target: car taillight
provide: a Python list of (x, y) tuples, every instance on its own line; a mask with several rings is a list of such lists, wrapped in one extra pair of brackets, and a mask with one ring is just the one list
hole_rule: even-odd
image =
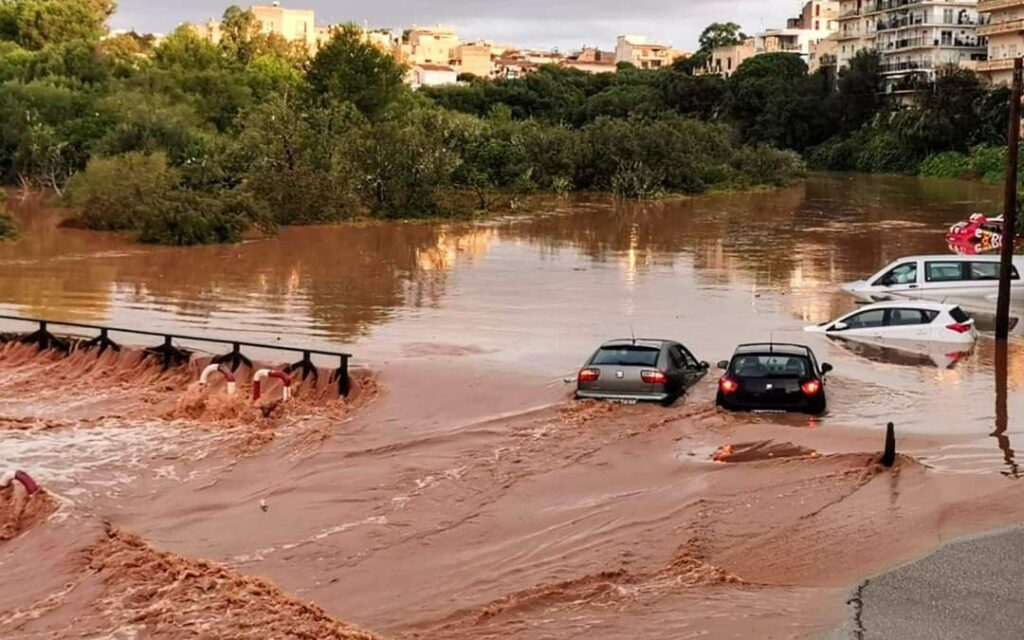
[(725, 394), (730, 394), (734, 393), (738, 390), (739, 386), (737, 381), (731, 378), (727, 377), (723, 377), (720, 381), (720, 390)]
[(582, 369), (578, 375), (578, 382), (583, 383), (590, 383), (598, 381), (600, 377), (600, 370), (596, 369)]
[(816, 395), (820, 392), (822, 386), (820, 381), (816, 380), (811, 380), (804, 383), (801, 387), (801, 389), (805, 395), (811, 396)]
[(641, 377), (642, 381), (647, 384), (665, 384), (667, 381), (667, 377), (665, 373), (660, 371), (655, 371), (641, 371)]
[(973, 329), (971, 324), (958, 323), (954, 323), (947, 326), (946, 328), (951, 331), (961, 334), (969, 333)]

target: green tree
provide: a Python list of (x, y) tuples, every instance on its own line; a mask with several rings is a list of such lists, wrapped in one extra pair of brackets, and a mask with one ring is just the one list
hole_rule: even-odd
[(28, 49), (37, 50), (51, 44), (60, 44), (75, 40), (98, 41), (106, 32), (105, 22), (114, 11), (116, 5), (110, 0), (0, 0), (0, 39), (12, 40)]
[(369, 116), (378, 116), (403, 93), (405, 69), (390, 55), (365, 41), (359, 29), (353, 25), (347, 25), (335, 31), (333, 37), (317, 54), (310, 64), (306, 77), (309, 88), (315, 97), (327, 104), (351, 103), (360, 111)]
[(81, 211), (78, 222), (86, 228), (101, 230), (140, 230), (148, 217), (159, 211), (181, 180), (181, 172), (169, 166), (166, 156), (161, 153), (147, 154), (134, 152), (112, 157), (100, 157), (92, 159), (84, 171), (73, 178), (68, 189), (69, 201)]
[(862, 50), (851, 59), (849, 66), (840, 72), (835, 93), (830, 98), (830, 110), (834, 112), (833, 121), (838, 123), (841, 130), (845, 132), (854, 131), (870, 121), (882, 110), (885, 104), (881, 89), (881, 58), (879, 52)]

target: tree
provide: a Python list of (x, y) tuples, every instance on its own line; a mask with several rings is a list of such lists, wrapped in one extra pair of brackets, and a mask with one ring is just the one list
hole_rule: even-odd
[(862, 50), (851, 59), (849, 66), (840, 71), (836, 91), (830, 99), (830, 105), (833, 112), (833, 121), (838, 123), (843, 132), (854, 131), (870, 121), (881, 111), (885, 104), (881, 89), (881, 58), (878, 52)]
[(102, 230), (140, 230), (148, 217), (162, 208), (163, 204), (180, 181), (180, 173), (168, 165), (166, 157), (160, 153), (155, 154), (129, 153), (119, 156), (95, 158), (91, 160), (85, 170), (73, 178), (69, 186), (69, 196), (71, 203), (80, 209), (79, 223), (86, 228)]
[(106, 21), (116, 8), (113, 0), (0, 0), (0, 39), (13, 40), (27, 49), (38, 50), (50, 44), (59, 44), (74, 40), (98, 41), (106, 32)]
[(325, 104), (351, 103), (360, 111), (369, 116), (379, 116), (385, 108), (397, 99), (405, 89), (404, 83), (405, 69), (390, 55), (365, 41), (359, 28), (350, 24), (336, 30), (332, 38), (317, 54), (310, 64), (306, 77), (307, 83), (313, 96)]
[(0, 241), (12, 239), (18, 236), (18, 232), (17, 227), (13, 218), (5, 208), (6, 193), (0, 189)]
[(706, 27), (699, 37), (699, 51), (708, 54), (715, 49), (718, 48), (741, 44), (747, 39), (747, 35), (743, 33), (739, 24), (731, 22), (723, 23), (716, 22)]
[(187, 70), (204, 70), (220, 67), (222, 62), (217, 47), (203, 39), (199, 36), (191, 25), (182, 25), (163, 40), (153, 53), (154, 60), (160, 68), (171, 68), (175, 67)]

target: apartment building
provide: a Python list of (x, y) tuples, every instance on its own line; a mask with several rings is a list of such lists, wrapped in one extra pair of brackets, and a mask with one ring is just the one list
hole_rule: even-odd
[(408, 32), (405, 43), (403, 43), (400, 59), (413, 65), (453, 65), (457, 58), (457, 53), (461, 43), (457, 33), (454, 28), (442, 25), (423, 27), (414, 25)]
[(783, 52), (798, 54), (809, 60), (813, 50), (819, 42), (838, 32), (839, 28), (840, 3), (836, 0), (811, 0), (804, 5), (800, 16), (788, 20), (785, 29), (769, 29), (755, 34), (755, 50), (756, 54)]
[(615, 53), (615, 64), (627, 62), (641, 69), (655, 69), (670, 66), (678, 56), (670, 46), (656, 43), (649, 43), (644, 36), (634, 35), (624, 35), (618, 37)]
[(485, 41), (471, 43), (461, 44), (456, 49), (456, 60), (458, 73), (470, 74), (479, 78), (489, 78), (495, 75), (494, 52), (493, 43)]
[(837, 65), (840, 69), (846, 67), (857, 53), (864, 50), (874, 50), (875, 44), (877, 21), (867, 16), (868, 5), (876, 5), (875, 0), (840, 0), (840, 6), (838, 20), (838, 30), (834, 37), (838, 46), (836, 52)]
[(571, 54), (564, 59), (561, 64), (565, 67), (572, 68), (591, 74), (610, 73), (616, 71), (615, 55), (614, 52), (602, 51), (596, 48), (589, 47), (585, 47), (578, 52)]
[(976, 66), (987, 57), (987, 47), (983, 30), (979, 30), (978, 0), (876, 0), (866, 5), (864, 16), (875, 23), (875, 47), (882, 56), (882, 71), (888, 91), (899, 91), (910, 76), (932, 77), (937, 70), (951, 65), (965, 67)]
[(744, 43), (714, 49), (706, 65), (701, 71), (705, 74), (717, 75), (727, 78), (746, 60), (756, 55), (755, 38), (749, 38)]
[(988, 38), (987, 61), (978, 63), (978, 71), (988, 77), (995, 84), (1010, 84), (1012, 80), (1014, 58), (1024, 55), (1024, 0), (981, 0), (978, 4), (978, 9), (981, 19), (977, 31), (978, 36)]

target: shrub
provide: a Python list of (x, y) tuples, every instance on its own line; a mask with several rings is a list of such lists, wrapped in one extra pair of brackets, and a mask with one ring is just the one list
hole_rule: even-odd
[(159, 210), (146, 217), (142, 225), (139, 239), (146, 243), (184, 246), (202, 244), (237, 242), (251, 221), (232, 209), (224, 199), (186, 191), (176, 191), (169, 194), (160, 204)]
[(963, 177), (971, 171), (971, 161), (966, 155), (953, 151), (930, 155), (922, 162), (919, 168), (919, 174), (926, 177), (957, 178)]
[(999, 182), (1004, 180), (1006, 173), (1007, 151), (1006, 147), (993, 147), (979, 146), (972, 150), (970, 158), (970, 171), (982, 180), (988, 182)]
[(6, 211), (5, 204), (6, 194), (0, 189), (0, 241), (10, 239), (17, 237), (18, 233), (17, 227), (11, 215)]
[(71, 203), (80, 209), (76, 223), (88, 229), (115, 231), (140, 230), (147, 220), (155, 211), (159, 211), (180, 180), (180, 172), (168, 166), (166, 156), (160, 153), (150, 155), (134, 152), (118, 156), (92, 158), (84, 171), (76, 175), (70, 182), (68, 194)]
[(732, 164), (738, 174), (738, 180), (741, 185), (758, 185), (785, 186), (791, 183), (795, 177), (803, 175), (806, 170), (804, 162), (800, 156), (794, 152), (776, 149), (766, 145), (744, 147), (738, 150), (733, 159)]

